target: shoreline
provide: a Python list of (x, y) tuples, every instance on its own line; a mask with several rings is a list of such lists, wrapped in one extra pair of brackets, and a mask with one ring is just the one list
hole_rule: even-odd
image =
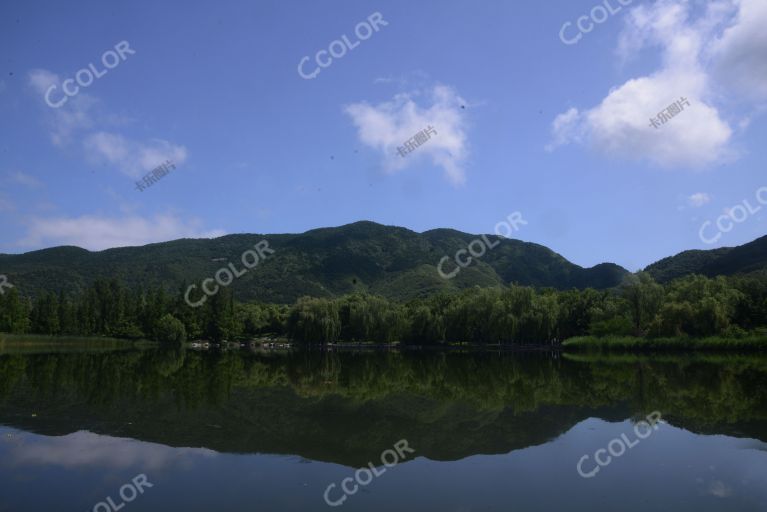
[(642, 353), (653, 352), (676, 352), (687, 353), (720, 352), (750, 352), (767, 351), (767, 334), (761, 332), (742, 337), (670, 338), (608, 337), (585, 336), (570, 338), (561, 343), (523, 344), (484, 344), (474, 343), (420, 344), (357, 342), (303, 344), (280, 338), (266, 338), (244, 341), (213, 342), (201, 340), (188, 341), (180, 345), (167, 345), (153, 340), (103, 337), (30, 335), (0, 333), (0, 349), (7, 347), (35, 349), (62, 348), (125, 349), (169, 348), (199, 350), (246, 350), (266, 352), (283, 352), (300, 350), (330, 352), (355, 351), (381, 351), (404, 352), (433, 351), (458, 352), (462, 351), (507, 353), (511, 352), (566, 353), (607, 352)]

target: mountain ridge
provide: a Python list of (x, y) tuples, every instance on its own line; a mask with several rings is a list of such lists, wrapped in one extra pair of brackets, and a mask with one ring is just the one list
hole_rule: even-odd
[[(186, 238), (143, 245), (92, 251), (74, 246), (58, 246), (16, 255), (0, 254), (0, 269), (23, 294), (33, 296), (45, 291), (78, 292), (99, 278), (116, 278), (131, 287), (161, 286), (174, 294), (192, 283), (199, 283), (230, 263), (242, 270), (241, 254), (265, 239), (274, 253), (232, 283), (231, 288), (240, 300), (289, 303), (304, 295), (331, 297), (356, 292), (375, 293), (391, 299), (406, 300), (442, 291), (455, 291), (475, 286), (488, 287), (516, 284), (559, 289), (584, 288), (607, 289), (618, 286), (629, 272), (617, 264), (606, 262), (589, 267), (581, 267), (549, 248), (539, 244), (495, 235), (471, 234), (448, 228), (438, 228), (419, 233), (404, 227), (383, 225), (370, 221), (360, 221), (340, 226), (316, 228), (302, 233), (268, 234), (239, 233), (213, 238)], [(767, 236), (743, 246), (702, 251), (687, 251), (661, 260), (645, 268), (659, 281), (666, 281), (689, 273), (720, 272), (724, 274), (763, 268), (767, 261)], [(484, 247), (483, 253), (449, 280), (441, 277), (437, 267), (442, 260), (447, 274), (458, 268), (454, 261), (456, 252), (483, 238), (492, 248)]]
[(724, 247), (708, 250), (688, 250), (662, 259), (644, 268), (657, 282), (667, 282), (691, 273), (713, 277), (720, 275), (730, 275), (738, 273), (748, 273), (767, 268), (767, 235), (740, 246), (730, 247)]

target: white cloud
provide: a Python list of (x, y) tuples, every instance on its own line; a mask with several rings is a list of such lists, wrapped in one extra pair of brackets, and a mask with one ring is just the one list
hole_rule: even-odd
[[(571, 110), (557, 117), (554, 122), (554, 143), (549, 147), (555, 147), (559, 143), (586, 141), (594, 149), (610, 156), (638, 160), (645, 159), (664, 167), (682, 166), (698, 168), (724, 159), (730, 154), (726, 146), (733, 131), (720, 119), (716, 109), (704, 103), (700, 98), (702, 76), (694, 74), (678, 74), (670, 73), (631, 80), (609, 94), (600, 105), (584, 112)], [(684, 90), (684, 97), (690, 104), (684, 111), (657, 128), (651, 127), (651, 119), (668, 106), (679, 100), (682, 96), (672, 96), (674, 90)]]
[(106, 163), (117, 167), (120, 171), (133, 178), (138, 178), (167, 160), (171, 161), (177, 165), (183, 164), (187, 157), (186, 147), (174, 145), (167, 141), (159, 139), (155, 139), (148, 142), (139, 142), (130, 140), (120, 135), (104, 132), (98, 132), (90, 135), (85, 139), (84, 146), (88, 157), (96, 163)]
[(29, 223), (26, 236), (16, 244), (23, 247), (45, 247), (61, 245), (72, 245), (97, 251), (115, 247), (136, 246), (182, 238), (212, 238), (222, 236), (226, 233), (221, 230), (201, 230), (198, 222), (186, 222), (170, 214), (161, 214), (148, 219), (134, 214), (121, 218), (113, 218), (90, 215), (74, 217), (33, 218)]
[(96, 129), (107, 125), (124, 124), (124, 118), (106, 113), (96, 98), (83, 92), (68, 98), (67, 102), (58, 108), (51, 108), (45, 101), (45, 94), (51, 85), (57, 85), (61, 91), (61, 81), (58, 75), (43, 69), (34, 69), (29, 74), (29, 85), (38, 96), (43, 105), (51, 132), (50, 136), (53, 144), (59, 147), (67, 146), (77, 139), (81, 139), (86, 157), (95, 164), (105, 163), (113, 166), (132, 178), (138, 178), (167, 160), (171, 160), (178, 165), (184, 162), (187, 157), (187, 148), (161, 139), (151, 139), (147, 141), (132, 140), (122, 135)]
[(711, 202), (711, 197), (708, 193), (699, 192), (689, 196), (687, 199), (688, 204), (693, 207), (700, 207)]
[(732, 488), (725, 483), (719, 480), (714, 480), (709, 483), (707, 489), (707, 493), (714, 496), (721, 498), (726, 498), (732, 494)]
[(753, 101), (767, 101), (767, 29), (767, 0), (738, 0), (739, 11), (736, 19), (713, 44), (710, 52), (717, 80), (721, 81)]
[(41, 69), (33, 69), (28, 76), (30, 85), (39, 95), (44, 96), (51, 85), (60, 85), (60, 79), (58, 75), (47, 70)]
[[(762, 0), (714, 0), (700, 10), (701, 4), (685, 0), (657, 0), (652, 4), (643, 4), (632, 9), (626, 17), (626, 26), (619, 39), (617, 53), (624, 62), (634, 57), (646, 47), (660, 48), (661, 64), (651, 74), (631, 79), (611, 90), (599, 105), (583, 110), (572, 108), (556, 117), (552, 124), (552, 141), (546, 148), (550, 150), (565, 144), (584, 144), (599, 152), (615, 157), (633, 160), (646, 160), (663, 167), (703, 168), (730, 160), (737, 156), (731, 145), (733, 130), (720, 102), (722, 91), (734, 92), (722, 79), (755, 97), (767, 97), (767, 37), (761, 28), (767, 23), (767, 3)], [(686, 98), (691, 105), (657, 129), (649, 120), (682, 97)]]
[(34, 69), (29, 74), (29, 83), (35, 93), (39, 95), (40, 101), (44, 106), (50, 131), (51, 142), (59, 147), (67, 146), (80, 131), (91, 129), (94, 125), (94, 109), (99, 102), (93, 97), (82, 92), (68, 99), (67, 103), (59, 108), (51, 108), (45, 101), (45, 95), (51, 85), (55, 85), (61, 90), (61, 81), (58, 75), (43, 69)]
[[(461, 106), (467, 104), (451, 87), (438, 85), (429, 92), (430, 106), (420, 107), (415, 100), (422, 95), (415, 93), (405, 93), (396, 95), (391, 101), (373, 105), (364, 102), (349, 105), (344, 108), (345, 113), (350, 116), (358, 131), (358, 137), (362, 143), (378, 151), (383, 158), (385, 169), (389, 172), (400, 171), (424, 158), (429, 158), (433, 164), (443, 169), (446, 177), (453, 185), (461, 185), (466, 181), (464, 163), (468, 154), (465, 121), (461, 111)], [(397, 149), (416, 134), (429, 126), (433, 126), (437, 133), (415, 150), (403, 157), (398, 154)]]
[(13, 173), (9, 173), (8, 178), (10, 182), (24, 186), (30, 188), (40, 188), (43, 184), (38, 179), (33, 176), (20, 172), (15, 172)]
[(582, 128), (579, 126), (580, 122), (580, 114), (577, 108), (570, 108), (569, 110), (557, 116), (553, 123), (553, 130), (554, 140), (546, 147), (547, 151), (552, 151), (557, 147), (572, 142), (581, 142), (581, 134)]

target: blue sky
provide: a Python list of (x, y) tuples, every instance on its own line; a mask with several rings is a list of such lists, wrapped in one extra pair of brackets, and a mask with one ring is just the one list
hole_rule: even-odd
[[(93, 250), (175, 239), (237, 233), (284, 233), (367, 220), (423, 231), (441, 226), (484, 234), (517, 210), (529, 221), (516, 236), (545, 245), (584, 267), (610, 260), (633, 270), (685, 249), (739, 245), (765, 234), (765, 207), (747, 216), (711, 244), (702, 242), (700, 228), (710, 240), (719, 232), (714, 221), (745, 200), (757, 210), (759, 188), (767, 186), (765, 105), (767, 101), (767, 3), (762, 0), (622, 0), (603, 0), (383, 2), (379, 1), (77, 2), (3, 1), (0, 16), (0, 252), (17, 253), (58, 245), (78, 245)], [(63, 82), (92, 63), (100, 76), (68, 98), (62, 92)], [(354, 47), (319, 69), (315, 56), (345, 35)], [(134, 183), (168, 159), (177, 167), (141, 192)], [(403, 158), (396, 149), (429, 125), (437, 134)], [(690, 105), (655, 129), (649, 120), (684, 96)], [(115, 67), (106, 69), (103, 56), (122, 42), (130, 49), (104, 58)], [(298, 65), (305, 56), (304, 73), (320, 72), (311, 80), (299, 76)], [(53, 104), (67, 98), (58, 109), (46, 104), (45, 92)]]

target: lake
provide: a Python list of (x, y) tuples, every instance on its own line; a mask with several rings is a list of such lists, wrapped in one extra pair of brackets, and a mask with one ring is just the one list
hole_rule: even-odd
[(5, 350), (0, 356), (0, 511), (325, 511), (647, 511), (767, 511), (767, 357), (760, 355), (591, 355), (560, 353), (428, 352), (343, 352), (299, 351), (279, 353), (142, 350)]

